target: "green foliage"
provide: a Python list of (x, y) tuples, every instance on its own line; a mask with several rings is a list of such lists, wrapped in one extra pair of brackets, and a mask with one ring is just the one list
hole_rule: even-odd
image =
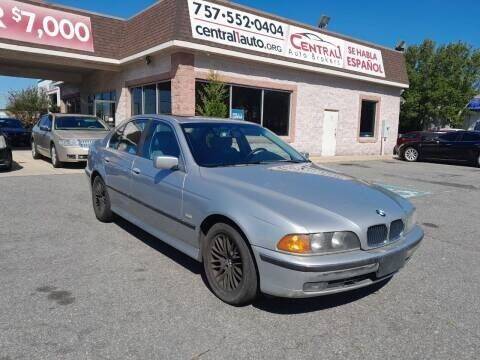
[(207, 117), (213, 117), (224, 118), (228, 117), (228, 106), (226, 102), (228, 98), (228, 87), (221, 80), (215, 72), (211, 71), (208, 80), (199, 90), (199, 102), (196, 107), (196, 110), (199, 115)]
[(35, 86), (20, 90), (13, 90), (9, 92), (7, 105), (6, 108), (7, 112), (11, 114), (23, 122), (27, 126), (32, 126), (37, 120), (40, 115), (47, 112), (49, 108), (49, 99), (45, 91), (37, 89)]
[(422, 44), (410, 47), (406, 51), (405, 55), (410, 83), (410, 88), (403, 93), (400, 120), (400, 131), (422, 130), (427, 128), (432, 124), (439, 126), (449, 125), (453, 127), (462, 128), (467, 103), (479, 92), (478, 87), (480, 83), (480, 50), (476, 50), (464, 43), (454, 43), (437, 47), (434, 41), (425, 40)]

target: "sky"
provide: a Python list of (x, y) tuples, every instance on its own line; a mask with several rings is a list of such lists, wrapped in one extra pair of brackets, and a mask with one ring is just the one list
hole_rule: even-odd
[[(331, 19), (328, 29), (332, 31), (389, 47), (394, 47), (401, 40), (405, 40), (409, 45), (418, 44), (427, 38), (435, 41), (440, 44), (461, 41), (465, 42), (476, 48), (480, 48), (480, 14), (478, 10), (478, 0), (404, 0), (400, 1), (368, 0), (361, 1), (343, 0), (235, 0), (235, 2), (312, 25), (316, 24), (321, 15), (329, 15)], [(116, 0), (54, 0), (51, 2), (126, 18), (130, 17), (155, 2), (155, 0), (120, 1)], [(0, 109), (8, 90), (21, 88), (36, 84), (36, 80), (0, 77)]]

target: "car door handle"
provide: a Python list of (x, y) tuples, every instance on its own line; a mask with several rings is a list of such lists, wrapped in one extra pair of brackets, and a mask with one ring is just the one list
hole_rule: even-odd
[(132, 173), (136, 175), (140, 175), (141, 172), (140, 169), (136, 168), (133, 168), (132, 171)]
[(110, 163), (110, 159), (107, 157), (105, 157), (104, 160), (106, 163)]

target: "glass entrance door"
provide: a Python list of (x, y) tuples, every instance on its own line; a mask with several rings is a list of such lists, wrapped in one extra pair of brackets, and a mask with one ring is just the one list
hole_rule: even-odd
[(108, 124), (113, 127), (115, 126), (115, 117), (116, 103), (115, 101), (101, 100), (95, 100), (94, 111), (96, 116), (103, 120), (104, 121)]

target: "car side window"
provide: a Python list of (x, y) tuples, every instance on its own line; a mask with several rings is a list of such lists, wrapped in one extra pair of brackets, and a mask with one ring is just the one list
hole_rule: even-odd
[(152, 160), (158, 156), (165, 156), (180, 157), (180, 150), (176, 136), (174, 131), (172, 127), (162, 122), (157, 122), (153, 123), (152, 129), (150, 133), (145, 141), (144, 150), (144, 157)]
[(47, 115), (43, 115), (40, 119), (38, 123), (38, 126), (41, 127), (45, 127), (47, 124), (47, 120), (48, 116)]
[(458, 133), (452, 132), (443, 135), (439, 137), (440, 140), (447, 141), (456, 141), (458, 137)]
[(119, 151), (128, 153), (133, 155), (137, 154), (139, 144), (143, 133), (148, 122), (148, 119), (136, 119), (126, 124), (125, 128), (124, 128), (116, 146), (116, 149)]
[(52, 117), (50, 115), (46, 115), (48, 116), (45, 116), (45, 124), (44, 126), (49, 129), (51, 130), (52, 128)]
[(119, 143), (124, 130), (125, 126), (120, 126), (122, 127), (117, 128), (113, 134), (112, 135), (109, 142), (108, 147), (115, 150), (119, 147), (118, 146)]

